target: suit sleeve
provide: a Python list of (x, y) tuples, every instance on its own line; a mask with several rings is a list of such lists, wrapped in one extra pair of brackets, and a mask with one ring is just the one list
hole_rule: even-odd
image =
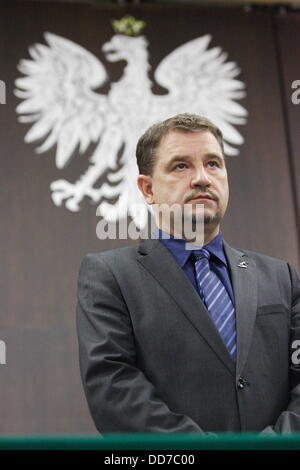
[(205, 433), (190, 417), (172, 412), (157, 394), (153, 386), (143, 373), (136, 366), (134, 339), (129, 313), (117, 282), (111, 270), (104, 260), (98, 255), (87, 255), (81, 265), (78, 282), (77, 327), (81, 376), (89, 408), (97, 429), (101, 432), (150, 432), (165, 433), (192, 432)]
[(291, 390), (290, 397), (290, 401), (287, 410), (283, 411), (278, 418), (274, 426), (269, 426), (260, 433), (263, 435), (267, 435), (279, 433), (283, 433), (300, 432), (300, 281), (294, 268), (288, 265), (289, 271), (290, 272), (292, 299), (291, 314), (290, 337), (290, 386)]

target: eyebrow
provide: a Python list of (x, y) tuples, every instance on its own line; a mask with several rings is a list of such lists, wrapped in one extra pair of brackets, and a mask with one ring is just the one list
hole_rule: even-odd
[[(177, 162), (188, 161), (192, 158), (191, 157), (187, 155), (175, 155), (175, 156), (171, 158), (171, 159), (167, 164), (167, 168), (169, 168), (174, 164)], [(225, 164), (225, 160), (224, 157), (214, 153), (209, 153), (205, 155), (205, 160), (207, 160), (214, 159), (219, 161), (220, 163)]]

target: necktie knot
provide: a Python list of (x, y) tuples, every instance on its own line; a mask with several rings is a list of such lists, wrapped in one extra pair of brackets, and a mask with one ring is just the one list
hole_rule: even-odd
[(208, 260), (209, 260), (210, 256), (210, 252), (207, 250), (203, 248), (199, 250), (195, 250), (194, 249), (193, 254), (196, 260), (199, 260), (205, 258)]

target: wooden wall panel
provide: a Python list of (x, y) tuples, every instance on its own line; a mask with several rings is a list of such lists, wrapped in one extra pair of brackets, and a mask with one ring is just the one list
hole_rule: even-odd
[[(300, 37), (300, 13), (293, 13), (295, 14), (277, 15), (276, 20), (276, 32), (278, 47), (278, 60), (282, 83), (282, 92), (285, 121), (286, 133), (288, 145), (288, 157), (290, 165), (290, 175), (291, 173), (290, 184), (293, 192), (294, 200), (294, 208), (296, 215), (298, 239), (300, 231), (300, 123), (300, 63), (299, 59)], [(288, 233), (289, 227), (286, 227)]]

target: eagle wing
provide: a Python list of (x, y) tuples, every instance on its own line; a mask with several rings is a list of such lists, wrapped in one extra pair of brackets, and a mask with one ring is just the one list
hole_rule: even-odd
[(243, 143), (243, 138), (234, 125), (246, 123), (247, 110), (235, 101), (245, 96), (245, 84), (236, 78), (241, 71), (234, 62), (226, 62), (227, 54), (223, 52), (219, 46), (208, 49), (208, 45), (211, 40), (211, 35), (206, 35), (190, 41), (177, 48), (162, 60), (154, 74), (155, 80), (163, 87), (167, 89), (169, 93), (165, 95), (153, 95), (150, 117), (153, 122), (183, 112), (195, 113), (206, 116), (220, 128), (224, 135), (225, 151), (228, 155), (236, 155), (238, 151), (235, 146)]
[(43, 139), (43, 143), (37, 148), (37, 152), (41, 153), (46, 151), (56, 144), (56, 164), (58, 168), (63, 168), (69, 161), (77, 145), (80, 153), (84, 153), (90, 143), (99, 140), (108, 118), (108, 110), (107, 97), (93, 91), (104, 84), (108, 78), (104, 67), (98, 59), (84, 48), (69, 40), (48, 32), (44, 34), (48, 45), (36, 44), (29, 49), (31, 59), (24, 59), (19, 62), (18, 69), (25, 77), (18, 78), (15, 83), (16, 87), (15, 95), (23, 100), (16, 108), (20, 122), (34, 122), (25, 137), (25, 142), (31, 143)]

